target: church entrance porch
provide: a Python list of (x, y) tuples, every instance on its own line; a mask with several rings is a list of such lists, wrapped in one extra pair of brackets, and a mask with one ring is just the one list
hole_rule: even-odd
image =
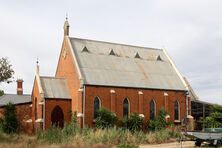
[(71, 100), (69, 99), (45, 99), (45, 130), (48, 130), (52, 124), (58, 127), (63, 128), (66, 122), (70, 122), (71, 120), (71, 113), (70, 115), (71, 107)]
[(62, 128), (64, 127), (64, 115), (62, 109), (58, 106), (56, 106), (53, 110), (51, 114), (52, 125), (56, 125), (54, 126)]

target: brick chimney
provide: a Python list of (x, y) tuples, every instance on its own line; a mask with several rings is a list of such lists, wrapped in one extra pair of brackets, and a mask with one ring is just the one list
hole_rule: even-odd
[(17, 79), (16, 83), (17, 81), (17, 95), (23, 95), (23, 85), (22, 87), (23, 83), (23, 79)]

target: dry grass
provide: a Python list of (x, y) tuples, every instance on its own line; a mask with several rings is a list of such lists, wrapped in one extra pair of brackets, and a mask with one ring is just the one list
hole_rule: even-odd
[[(173, 132), (169, 129), (164, 129), (160, 131), (145, 133), (141, 132), (131, 133), (130, 131), (119, 128), (113, 128), (104, 130), (98, 129), (99, 130), (87, 129), (78, 130), (72, 135), (70, 135), (69, 140), (64, 140), (63, 134), (59, 134), (61, 135), (59, 142), (55, 140), (49, 142), (45, 137), (46, 133), (41, 133), (41, 136), (37, 135), (33, 136), (24, 134), (20, 134), (8, 135), (0, 132), (0, 147), (15, 148), (13, 147), (20, 148), (35, 148), (39, 147), (46, 148), (50, 147), (55, 148), (86, 148), (90, 147), (97, 148), (109, 148), (117, 146), (124, 143), (140, 145), (141, 144), (150, 144), (165, 143), (175, 141), (175, 137), (178, 133)], [(51, 132), (49, 136), (56, 134)], [(64, 137), (67, 139), (67, 136)]]

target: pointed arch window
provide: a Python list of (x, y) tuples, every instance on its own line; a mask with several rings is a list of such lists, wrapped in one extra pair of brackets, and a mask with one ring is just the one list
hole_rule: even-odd
[(129, 101), (126, 97), (123, 102), (123, 117), (127, 117), (128, 119), (129, 115)]
[(174, 120), (179, 120), (179, 114), (180, 110), (179, 103), (178, 101), (175, 101), (174, 108)]
[(35, 96), (35, 120), (37, 120), (37, 98)]
[(153, 98), (150, 102), (150, 120), (153, 120), (155, 118), (155, 114), (156, 106), (154, 101)]
[(97, 96), (94, 100), (94, 118), (95, 120), (98, 116), (98, 112), (97, 112), (100, 108), (100, 100)]

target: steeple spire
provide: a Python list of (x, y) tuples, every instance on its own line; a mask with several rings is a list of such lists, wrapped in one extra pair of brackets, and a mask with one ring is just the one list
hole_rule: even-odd
[(64, 24), (64, 36), (69, 36), (69, 26), (68, 19), (68, 15), (66, 13), (66, 20)]

